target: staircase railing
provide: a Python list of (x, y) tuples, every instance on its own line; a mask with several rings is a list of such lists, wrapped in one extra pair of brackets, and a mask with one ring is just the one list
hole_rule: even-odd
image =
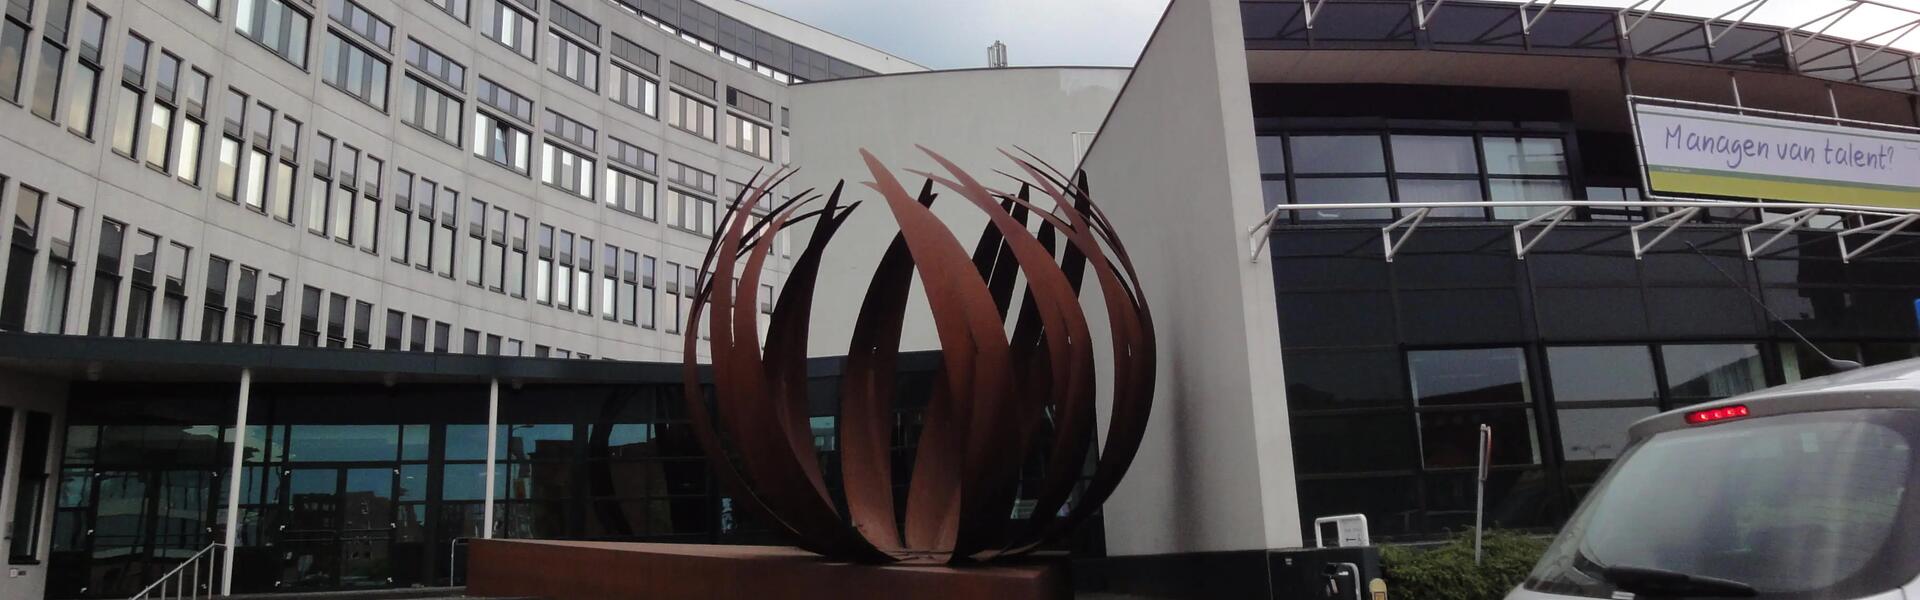
[(183, 600), (215, 597), (218, 593), (218, 582), (222, 560), (232, 560), (223, 543), (213, 543), (193, 555), (138, 593), (132, 596), (129, 600)]

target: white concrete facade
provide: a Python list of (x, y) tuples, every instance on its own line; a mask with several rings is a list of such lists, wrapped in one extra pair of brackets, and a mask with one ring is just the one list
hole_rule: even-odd
[(1083, 163), (1093, 192), (1132, 254), (1156, 320), (1160, 359), (1154, 410), (1145, 441), (1130, 473), (1105, 507), (1108, 553), (1117, 556), (1297, 547), (1301, 540), (1272, 272), (1264, 265), (1250, 263), (1242, 224), (1257, 221), (1263, 213), (1239, 4), (1234, 0), (1173, 0)]
[[(998, 150), (1016, 153), (1022, 147), (1065, 171), (1077, 158), (1076, 139), (1082, 144), (1096, 131), (1129, 73), (1121, 68), (1040, 67), (946, 71), (870, 77), (793, 85), (795, 165), (800, 167), (788, 186), (795, 192), (811, 188), (823, 194), (844, 180), (843, 201), (878, 200), (877, 195), (861, 183), (873, 180), (858, 151), (867, 149), (896, 170), (914, 192), (922, 180), (905, 171), (945, 172), (916, 146), (925, 146), (956, 162), (985, 184), (1013, 192), (1018, 184), (994, 171), (1016, 171), (1017, 167)], [(899, 229), (890, 213), (877, 203), (869, 203), (854, 213), (823, 257), (809, 347), (811, 356), (845, 356), (860, 300), (882, 255)], [(938, 348), (922, 289), (916, 284), (909, 301), (901, 345), (905, 352)], [(949, 200), (935, 203), (933, 209), (965, 244), (972, 244), (987, 220), (977, 209), (949, 194)]]
[[(43, 34), (58, 27), (52, 0), (38, 0), (25, 20), (28, 41), (17, 102), (0, 105), (0, 213), (14, 215), (23, 199), (45, 194), (33, 255), (23, 332), (88, 334), (95, 296), (115, 303), (107, 335), (172, 337), (159, 326), (168, 269), (186, 255), (181, 338), (198, 340), (209, 318), (221, 318), (221, 341), (236, 341), (241, 270), (258, 271), (253, 331), (263, 330), (269, 283), (285, 280), (281, 343), (299, 344), (306, 287), (319, 289), (318, 344), (330, 343), (333, 295), (346, 297), (345, 344), (384, 348), (390, 310), (402, 318), (402, 348), (413, 340), (415, 317), (426, 318), (428, 350), (437, 349), (442, 326), (449, 332), (445, 350), (462, 353), (470, 329), (490, 348), (532, 356), (537, 350), (627, 360), (674, 360), (679, 346), (667, 265), (696, 266), (709, 237), (674, 225), (676, 189), (723, 207), (736, 185), (785, 157), (786, 85), (659, 28), (610, 0), (454, 2), (465, 14), (414, 0), (357, 0), (354, 4), (392, 26), (390, 47), (384, 50), (328, 16), (348, 0), (287, 1), (309, 18), (303, 67), (238, 31), (241, 13), (264, 9), (272, 0), (235, 0), (194, 2), (74, 1), (65, 42), (74, 48), (90, 9), (106, 16), (90, 136), (71, 105), (88, 94), (78, 78), (92, 68), (74, 51), (65, 51), (52, 119), (33, 111), (42, 83)], [(287, 156), (292, 178), (276, 177), (261, 208), (216, 194), (228, 89), (275, 110), (272, 127), (300, 124), (291, 145), (282, 129), (272, 147), (294, 147), (297, 155), (276, 151), (265, 162), (267, 175)], [(337, 141), (333, 172), (345, 167), (344, 147), (357, 149), (362, 190), (380, 181), (378, 203), (342, 214), (357, 225), (370, 216), (378, 221), (345, 239), (310, 232), (309, 211), (326, 187), (334, 198), (354, 196), (337, 174), (332, 184), (314, 182), (323, 134)], [(401, 262), (405, 220), (395, 212), (403, 171), (457, 192), (457, 210), (428, 231), (453, 237), (446, 255)], [(479, 95), (482, 77), (531, 101), (531, 121), (512, 124), (527, 135), (526, 169), (521, 173), (476, 155), (477, 114), (492, 109)], [(414, 98), (405, 87), (410, 78), (434, 81), (425, 70), (407, 64), (417, 42), (464, 68), (463, 87), (451, 89), (456, 132), (444, 141), (409, 123)], [(180, 95), (193, 71), (207, 73), (203, 136), (196, 148), (184, 148), (184, 97), (175, 100), (162, 162), (148, 153), (162, 54), (178, 57)], [(574, 272), (589, 300), (561, 310), (557, 286), (548, 302), (537, 299), (541, 226), (592, 241), (592, 267)], [(549, 110), (595, 131), (585, 155), (590, 183), (580, 195), (542, 182)], [(383, 102), (366, 103), (322, 80), (336, 33), (388, 65)], [(53, 206), (76, 207), (70, 286), (60, 307), (46, 294), (50, 246)], [(555, 38), (564, 37), (559, 6), (599, 26), (584, 63), (595, 85), (581, 85), (560, 73)], [(145, 234), (157, 236), (159, 251), (146, 332), (127, 328), (135, 254), (144, 251)], [(496, 9), (536, 7), (530, 57), (488, 37)], [(95, 268), (104, 218), (126, 226), (117, 291), (95, 290)], [(634, 303), (633, 317), (608, 309), (604, 297), (607, 247), (657, 265), (658, 278), (612, 276), (615, 304)], [(669, 124), (669, 94), (681, 93), (713, 109), (710, 140)], [(616, 167), (651, 185), (653, 207), (627, 211), (614, 207), (608, 177)], [(765, 158), (729, 147), (729, 119), (738, 115), (763, 127), (770, 151)], [(645, 112), (616, 101), (615, 62), (652, 83)], [(149, 42), (145, 76), (131, 89), (118, 81), (132, 35)], [(210, 256), (229, 261), (223, 311), (205, 311)], [(138, 103), (133, 157), (114, 150), (114, 139), (127, 120), (115, 116), (123, 97)], [(476, 200), (485, 203), (486, 219), (504, 208), (506, 236), (490, 223), (478, 250), (467, 247)], [(656, 65), (616, 62), (615, 34), (656, 55)], [(655, 156), (651, 171), (617, 164), (615, 139)], [(699, 190), (673, 182), (677, 162), (711, 175), (711, 189)], [(672, 81), (680, 66), (714, 81), (712, 89), (694, 93)], [(274, 191), (290, 183), (290, 207), (280, 219), (271, 208)], [(861, 49), (860, 64), (882, 63), (871, 49), (819, 32), (837, 46)], [(198, 155), (197, 182), (177, 176), (182, 155)], [(732, 106), (733, 91), (766, 101), (764, 112)], [(242, 141), (239, 160), (240, 198), (252, 184)], [(486, 272), (506, 268), (497, 281), (468, 282), (474, 266)], [(246, 124), (247, 141), (267, 129), (256, 117)], [(14, 231), (0, 232), (0, 247), (11, 247)], [(360, 303), (371, 304), (370, 319), (360, 320)], [(621, 288), (634, 278), (632, 300)]]

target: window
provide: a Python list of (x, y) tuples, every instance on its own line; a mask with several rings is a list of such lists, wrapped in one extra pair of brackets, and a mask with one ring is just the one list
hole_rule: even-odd
[(93, 286), (87, 335), (96, 336), (112, 336), (116, 334), (117, 307), (122, 279), (119, 273), (125, 242), (126, 225), (109, 219), (104, 219), (101, 225), (95, 261), (96, 273)]
[(463, 23), (468, 22), (469, 8), (469, 0), (428, 0), (429, 4), (439, 8)]
[(537, 22), (533, 17), (512, 6), (505, 0), (494, 0), (495, 11), (485, 33), (487, 37), (513, 50), (524, 58), (531, 60), (535, 59), (534, 40), (537, 30)]
[(184, 117), (181, 122), (180, 135), (175, 153), (176, 157), (174, 175), (182, 181), (197, 186), (200, 179), (200, 166), (205, 125), (205, 104), (210, 78), (206, 73), (196, 68), (187, 73), (187, 82), (181, 93)]
[(1493, 465), (1537, 465), (1540, 460), (1533, 422), (1525, 354), (1519, 347), (1463, 350), (1410, 351), (1407, 358), (1416, 409), (1415, 419), (1420, 435), (1422, 464), (1428, 468), (1471, 468), (1477, 464), (1479, 427), (1484, 424), (1493, 427)]
[(73, 253), (73, 248), (79, 222), (79, 208), (64, 201), (53, 202), (47, 227), (49, 233), (48, 260), (45, 276), (45, 292), (43, 296), (46, 314), (41, 333), (66, 333), (67, 312), (75, 263)]
[(185, 285), (187, 270), (191, 257), (191, 249), (177, 243), (170, 243), (167, 256), (163, 258), (164, 286), (158, 337), (164, 339), (176, 340), (183, 339), (188, 298)]
[(49, 457), (52, 439), (52, 415), (29, 410), (26, 414), (18, 481), (13, 502), (14, 511), (8, 529), (11, 538), (9, 546), (9, 564), (28, 564), (40, 562), (39, 543), (42, 533), (41, 523), (49, 476)]
[(636, 70), (618, 62), (609, 61), (609, 84), (612, 99), (617, 103), (640, 112), (649, 117), (658, 118), (658, 85), (656, 81), (641, 74)]
[(667, 221), (670, 225), (685, 231), (701, 235), (711, 235), (714, 224), (714, 217), (717, 206), (713, 199), (697, 196), (677, 188), (670, 188), (668, 192)]
[[(1474, 138), (1470, 136), (1394, 135), (1390, 140), (1399, 200), (1403, 202), (1439, 201), (1456, 202), (1477, 202), (1485, 200), (1481, 188), (1480, 169), (1475, 150)], [(1486, 219), (1486, 210), (1477, 208), (1443, 208), (1430, 211), (1429, 218), (1446, 218), (1450, 217)]]
[(680, 267), (677, 263), (667, 262), (665, 268), (665, 285), (667, 300), (672, 306), (668, 312), (669, 319), (665, 329), (665, 333), (676, 334), (680, 332), (682, 304), (681, 302)]
[(459, 145), (460, 137), (460, 123), (463, 112), (463, 102), (456, 93), (444, 91), (409, 72), (402, 81), (403, 89), (402, 121), (449, 144)]
[(390, 310), (386, 311), (386, 335), (382, 350), (404, 350), (404, 329), (406, 321), (405, 315), (399, 311)]
[(225, 95), (223, 135), (217, 155), (216, 186), (216, 196), (229, 201), (238, 201), (239, 166), (241, 142), (239, 138), (244, 135), (245, 112), (249, 101), (245, 94), (230, 88)]
[(476, 355), (481, 353), (481, 333), (473, 329), (466, 329), (463, 333), (463, 345), (464, 353), (472, 355)]
[(312, 286), (303, 286), (303, 295), (301, 303), (301, 314), (299, 324), (298, 345), (304, 347), (320, 347), (320, 317), (321, 305), (324, 296), (323, 291)]
[(445, 353), (449, 352), (449, 345), (451, 330), (451, 325), (443, 322), (435, 322), (434, 327), (434, 352), (441, 353)]
[(473, 149), (475, 155), (524, 175), (528, 173), (529, 148), (531, 137), (526, 131), (484, 110), (476, 110)]
[[(333, 159), (324, 162), (317, 154), (332, 148), (332, 139), (327, 139), (324, 145), (317, 149), (315, 161), (315, 182), (307, 200), (309, 204), (309, 231), (323, 237), (328, 237), (351, 247), (355, 232), (355, 204), (365, 202), (355, 200), (361, 186), (358, 180), (359, 167), (362, 157), (361, 151), (351, 145), (341, 144), (333, 152)], [(320, 171), (336, 166), (339, 191), (335, 192), (335, 175), (326, 175)], [(361, 220), (372, 219), (373, 213), (364, 212), (358, 216)], [(379, 161), (368, 156), (370, 165)]]
[(147, 127), (145, 153), (148, 165), (162, 173), (171, 173), (173, 168), (173, 128), (178, 102), (177, 87), (181, 64), (181, 60), (172, 54), (163, 51), (160, 57), (153, 86), (153, 101), (147, 112)]
[(406, 57), (407, 63), (413, 67), (455, 90), (465, 91), (466, 68), (461, 64), (448, 58), (443, 54), (413, 38), (409, 38)]
[(210, 256), (206, 276), (202, 325), (200, 340), (211, 342), (225, 341), (225, 325), (227, 309), (225, 294), (227, 293), (230, 262), (226, 259), (216, 256)]
[[(328, 31), (323, 50), (322, 76), (323, 82), (382, 112), (386, 110), (387, 81), (390, 63), (337, 31)], [(337, 8), (345, 3), (336, 3)]]
[(18, 103), (23, 63), (25, 58), (30, 26), (32, 7), (30, 2), (10, 1), (7, 7), (4, 19), (0, 21), (0, 98), (10, 102)]
[(546, 184), (590, 200), (592, 195), (594, 166), (592, 159), (582, 155), (571, 149), (550, 141), (543, 144), (543, 159), (542, 182)]
[(429, 322), (426, 318), (414, 315), (411, 319), (410, 341), (408, 350), (416, 352), (426, 352), (428, 347), (427, 344)]
[(508, 248), (512, 253), (505, 258), (504, 284), (505, 292), (515, 298), (524, 298), (525, 276), (527, 261), (527, 251), (526, 240), (528, 229), (528, 218), (514, 214), (507, 232), (510, 237)]
[(147, 41), (136, 34), (130, 33), (124, 47), (121, 91), (115, 98), (114, 113), (114, 132), (112, 140), (112, 149), (124, 156), (137, 159), (139, 129), (142, 122), (141, 112), (145, 91), (145, 84), (149, 45)]
[(350, 0), (339, 0), (332, 3), (329, 10), (329, 16), (332, 21), (352, 32), (381, 51), (390, 51), (393, 31), (392, 27), (388, 22), (359, 4)]
[(92, 139), (95, 125), (95, 107), (101, 75), (104, 69), (103, 54), (105, 30), (108, 17), (98, 9), (90, 6), (82, 16), (79, 45), (78, 69), (67, 93), (66, 123), (70, 130), (83, 137)]
[(450, 279), (454, 278), (454, 251), (458, 224), (455, 219), (459, 198), (458, 192), (443, 186), (440, 190), (435, 204), (439, 207), (438, 229), (433, 236), (433, 244), (432, 265), (439, 276)]
[[(1392, 199), (1388, 187), (1384, 154), (1380, 135), (1361, 136), (1294, 136), (1291, 141), (1296, 195), (1294, 202), (1303, 204), (1326, 203), (1389, 203)], [(1355, 219), (1391, 219), (1391, 211), (1363, 209), (1359, 210), (1318, 210), (1301, 212), (1296, 215), (1302, 221)]]
[(509, 214), (505, 208), (494, 207), (487, 220), (486, 249), (487, 255), (484, 262), (483, 286), (495, 292), (505, 292), (504, 279), (506, 275), (507, 252), (508, 242), (506, 237)]
[[(698, 291), (699, 273), (694, 265), (685, 265), (681, 281), (681, 299), (686, 302), (686, 313), (691, 320), (691, 307)], [(690, 330), (705, 326), (703, 324), (697, 324), (689, 320), (685, 327)], [(702, 331), (700, 336), (704, 339), (708, 337), (708, 332)]]
[(317, 133), (314, 151), (314, 163), (311, 173), (311, 180), (306, 200), (308, 204), (307, 224), (309, 232), (323, 236), (327, 233), (327, 208), (333, 188), (332, 156), (336, 150), (336, 140), (326, 133)]
[(617, 308), (619, 321), (627, 325), (637, 325), (636, 314), (638, 299), (638, 253), (630, 250), (621, 252), (618, 263), (620, 277), (619, 289), (613, 301)]
[(598, 92), (598, 75), (599, 71), (598, 54), (573, 38), (557, 29), (549, 29), (547, 37), (549, 49), (548, 62), (549, 70), (589, 90)]
[(35, 93), (31, 105), (33, 113), (49, 120), (56, 120), (59, 103), (59, 92), (64, 70), (72, 8), (72, 0), (50, 0), (44, 19), (44, 36), (41, 50), (38, 75), (35, 85)]
[(261, 274), (258, 269), (242, 265), (239, 270), (234, 303), (234, 322), (232, 339), (233, 343), (248, 344), (255, 343), (257, 320), (257, 305)]
[(535, 302), (542, 304), (547, 304), (551, 303), (552, 276), (554, 253), (554, 236), (555, 232), (552, 226), (542, 224), (538, 230), (538, 250), (535, 274)]
[(283, 343), (284, 320), (284, 312), (288, 282), (284, 277), (268, 275), (265, 299), (264, 322), (260, 344), (279, 345)]
[(371, 349), (370, 334), (373, 305), (363, 301), (356, 301), (354, 312), (353, 335), (352, 344), (355, 349)]
[(307, 38), (310, 22), (310, 16), (285, 0), (240, 0), (236, 18), (236, 29), (246, 37), (262, 45), (300, 69), (306, 69)]
[(582, 235), (578, 239), (575, 255), (577, 269), (574, 276), (574, 282), (575, 290), (573, 295), (577, 312), (587, 315), (591, 315), (592, 281), (592, 265), (595, 249), (593, 240)]
[(696, 100), (677, 89), (669, 89), (667, 96), (666, 114), (669, 125), (708, 140), (715, 140), (714, 123), (715, 110), (712, 105)]
[[(378, 226), (384, 167), (385, 161), (371, 155), (364, 155), (365, 165), (359, 169), (360, 181), (358, 188), (359, 197), (355, 211), (346, 217), (341, 217), (340, 210), (336, 208), (335, 239), (343, 243), (350, 243), (357, 239), (361, 249), (372, 254), (378, 254)], [(349, 230), (340, 222), (341, 218), (351, 219), (351, 233), (340, 237)]]
[(1738, 395), (1766, 387), (1765, 374), (1759, 346), (1751, 344), (1726, 344), (1722, 345), (1668, 345), (1660, 347), (1666, 379), (1665, 392), (1669, 402), (1668, 408), (1675, 408)]
[(533, 121), (533, 102), (521, 95), (484, 77), (480, 77), (476, 89), (476, 98), (478, 102), (496, 108), (506, 115), (524, 124), (531, 125)]
[[(0, 291), (0, 330), (24, 331), (32, 283), (33, 270), (38, 254), (38, 237), (45, 194), (35, 189), (22, 186), (18, 190), (12, 222), (13, 231), (4, 289)], [(4, 188), (5, 180), (0, 177), (0, 188)]]
[(574, 236), (571, 232), (564, 230), (559, 230), (555, 243), (557, 248), (556, 269), (553, 275), (553, 286), (555, 305), (562, 310), (572, 310), (572, 274), (574, 262)]
[(772, 131), (770, 127), (729, 112), (726, 117), (727, 127), (726, 136), (726, 146), (768, 161), (773, 161), (771, 146)]
[(395, 197), (392, 204), (393, 215), (388, 228), (391, 238), (389, 249), (391, 260), (404, 264), (408, 263), (411, 255), (411, 228), (413, 209), (411, 197), (415, 183), (415, 176), (405, 169), (396, 169), (397, 182)]
[(477, 199), (469, 198), (468, 217), (469, 221), (466, 234), (463, 238), (461, 257), (464, 263), (467, 283), (477, 287), (484, 287), (486, 267), (484, 260), (486, 243), (486, 223), (488, 208), (485, 203)]
[(414, 182), (412, 197), (415, 203), (410, 221), (410, 231), (406, 243), (409, 250), (407, 260), (423, 271), (431, 271), (432, 263), (434, 220), (434, 201), (439, 188), (435, 182), (424, 177), (417, 177)]
[(191, 0), (194, 5), (201, 10), (217, 19), (220, 13), (220, 4), (219, 0)]
[(606, 203), (610, 207), (651, 220), (655, 218), (655, 199), (656, 187), (653, 181), (614, 167), (610, 164), (605, 171), (606, 187)]
[(160, 238), (152, 233), (140, 232), (134, 242), (134, 258), (131, 284), (128, 295), (126, 330), (126, 336), (136, 338), (146, 338), (150, 336), (153, 304), (155, 297), (155, 274), (160, 246)]
[(346, 323), (349, 300), (346, 296), (336, 293), (329, 295), (327, 330), (327, 346), (331, 348), (344, 348), (346, 344)]
[[(1540, 201), (1566, 200), (1572, 198), (1567, 159), (1563, 140), (1556, 138), (1489, 137), (1483, 139), (1483, 152), (1488, 174), (1491, 199), (1497, 201), (1535, 200)], [(1495, 219), (1526, 219), (1550, 211), (1551, 207), (1501, 207), (1494, 210)]]
[(605, 244), (601, 258), (600, 313), (603, 319), (612, 322), (617, 322), (619, 317), (619, 273), (618, 269), (620, 254), (620, 250), (611, 244)]
[[(1646, 346), (1578, 346), (1547, 348), (1547, 357), (1551, 375), (1553, 398), (1563, 458), (1568, 461), (1609, 461), (1619, 456), (1626, 446), (1628, 426), (1640, 419), (1658, 412), (1658, 390), (1652, 356)], [(1575, 485), (1592, 485), (1593, 479), (1589, 478)]]

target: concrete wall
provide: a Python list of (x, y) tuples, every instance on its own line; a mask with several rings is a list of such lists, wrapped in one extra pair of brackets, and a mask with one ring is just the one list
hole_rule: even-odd
[(1106, 210), (1133, 257), (1156, 320), (1161, 368), (1148, 436), (1133, 469), (1105, 510), (1108, 551), (1116, 555), (1290, 547), (1301, 545), (1273, 282), (1268, 266), (1249, 262), (1245, 229), (1263, 216), (1239, 4), (1234, 0), (1173, 0), (1084, 162), (1094, 197)]
[(0, 464), (0, 526), (0, 558), (10, 551), (12, 539), (20, 533), (13, 518), (18, 487), (20, 483), (28, 410), (52, 415), (52, 427), (46, 456), (48, 463), (41, 466), (42, 472), (49, 473), (41, 501), (41, 510), (38, 516), (39, 542), (34, 551), (35, 562), (19, 564), (8, 563), (0, 574), (0, 598), (36, 599), (43, 597), (47, 583), (47, 562), (50, 545), (54, 503), (60, 481), (58, 474), (62, 433), (64, 429), (67, 387), (65, 382), (42, 379), (11, 372), (0, 372), (0, 407), (12, 408), (12, 421), (0, 420), (0, 427), (8, 428), (7, 445), (4, 449), (4, 459)]
[[(388, 309), (452, 325), (451, 351), (460, 352), (464, 328), (522, 341), (527, 356), (539, 345), (627, 360), (677, 360), (680, 336), (668, 333), (672, 297), (660, 292), (655, 329), (603, 320), (596, 281), (592, 315), (536, 304), (531, 280), (522, 298), (468, 284), (463, 266), (470, 260), (457, 244), (454, 277), (443, 277), (395, 261), (393, 203), (401, 168), (461, 192), (458, 242), (464, 242), (470, 197), (529, 218), (527, 277), (536, 273), (538, 226), (547, 224), (668, 263), (697, 264), (708, 238), (606, 206), (604, 171), (615, 137), (659, 155), (659, 199), (666, 202), (669, 160), (713, 173), (719, 197), (770, 163), (712, 140), (690, 134), (613, 101), (608, 32), (616, 32), (659, 54), (660, 116), (665, 117), (669, 63), (683, 65), (718, 80), (718, 99), (706, 101), (727, 113), (726, 90), (731, 86), (785, 108), (787, 87), (664, 32), (608, 2), (573, 2), (566, 5), (601, 24), (598, 90), (578, 86), (548, 68), (554, 51), (542, 40), (535, 63), (485, 36), (495, 3), (474, 1), (466, 22), (418, 0), (358, 0), (394, 27), (392, 53), (376, 53), (391, 63), (384, 113), (322, 82), (323, 41), (335, 27), (327, 16), (330, 7), (345, 0), (318, 0), (309, 37), (307, 70), (299, 69), (234, 30), (239, 2), (221, 2), (218, 19), (183, 1), (147, 2), (110, 0), (74, 6), (73, 31), (89, 5), (109, 15), (92, 139), (72, 133), (65, 102), (76, 93), (65, 89), (55, 121), (36, 116), (26, 107), (36, 91), (42, 43), (30, 42), (20, 106), (0, 102), (0, 214), (12, 215), (24, 185), (80, 207), (73, 282), (63, 331), (46, 331), (47, 304), (42, 294), (48, 236), (42, 234), (26, 331), (75, 334), (86, 331), (102, 217), (162, 237), (162, 263), (172, 260), (170, 242), (190, 246), (186, 339), (198, 339), (209, 255), (231, 259), (228, 321), (241, 265), (289, 279), (284, 344), (296, 341), (302, 290), (307, 285), (373, 304), (372, 346), (381, 348)], [(130, 31), (152, 41), (150, 65), (165, 51), (180, 56), (187, 67), (210, 73), (199, 185), (192, 185), (116, 153), (109, 146), (117, 124), (112, 106), (127, 93), (117, 82)], [(215, 196), (216, 161), (224, 113), (223, 92), (232, 86), (302, 122), (291, 224)], [(319, 132), (385, 161), (377, 253), (308, 233), (309, 174)], [(409, 39), (417, 39), (467, 68), (459, 144), (448, 144), (401, 122), (412, 100), (403, 90)], [(530, 174), (517, 173), (474, 155), (471, 143), (479, 77), (485, 77), (534, 101)], [(541, 123), (550, 108), (598, 130), (593, 199), (576, 196), (540, 182)], [(132, 272), (135, 231), (127, 231), (127, 259), (120, 266), (124, 288)], [(76, 52), (66, 53), (66, 87), (80, 70)], [(115, 335), (123, 334), (128, 292), (121, 290)], [(36, 34), (50, 3), (35, 3)], [(544, 28), (552, 3), (541, 3)], [(148, 90), (140, 114), (155, 102)]]
[[(861, 184), (872, 180), (858, 150), (867, 149), (896, 170), (904, 185), (917, 192), (921, 180), (904, 169), (945, 173), (914, 145), (923, 145), (956, 162), (985, 184), (1012, 191), (1018, 186), (994, 170), (1018, 171), (998, 149), (1025, 148), (1065, 171), (1077, 159), (1076, 132), (1081, 145), (1099, 126), (1129, 73), (1119, 68), (1015, 68), (928, 72), (792, 85), (794, 165), (801, 167), (789, 189), (830, 191), (836, 181), (847, 181), (845, 200), (871, 200), (852, 216), (824, 257), (809, 348), (813, 356), (846, 355), (852, 320), (880, 257), (899, 228), (876, 194)], [(987, 221), (983, 214), (950, 192), (933, 207), (969, 250)], [(901, 346), (910, 351), (937, 349), (925, 298), (916, 283)]]

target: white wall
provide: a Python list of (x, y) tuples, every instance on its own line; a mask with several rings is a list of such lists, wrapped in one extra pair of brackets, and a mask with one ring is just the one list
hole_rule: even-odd
[[(5, 460), (0, 462), (0, 518), (0, 559), (4, 559), (14, 536), (19, 535), (12, 520), (21, 471), (27, 411), (50, 413), (52, 419), (46, 465), (41, 466), (45, 473), (57, 474), (64, 430), (67, 384), (9, 372), (0, 372), (0, 406), (12, 409), (12, 421), (0, 420), (0, 427), (8, 427), (7, 446), (4, 450)], [(0, 572), (0, 599), (36, 599), (44, 597), (47, 580), (46, 573), (51, 536), (53, 512), (52, 508), (60, 478), (51, 475), (47, 480), (39, 516), (39, 542), (35, 552), (37, 564), (6, 564)]]
[(1250, 263), (1245, 229), (1263, 216), (1244, 45), (1237, 0), (1174, 0), (1084, 161), (1093, 195), (1109, 215), (1135, 261), (1157, 325), (1160, 371), (1148, 436), (1131, 471), (1105, 510), (1108, 551), (1116, 555), (1293, 547), (1301, 544), (1272, 273), (1266, 263)]
[[(941, 153), (987, 185), (1013, 192), (1018, 186), (994, 170), (1017, 172), (1015, 164), (998, 152), (1022, 147), (1066, 171), (1076, 158), (1075, 133), (1096, 131), (1129, 73), (1119, 68), (1013, 68), (928, 72), (792, 85), (794, 165), (801, 169), (788, 187), (796, 192), (811, 187), (827, 193), (838, 180), (848, 182), (843, 200), (870, 200), (851, 217), (825, 256), (816, 295), (809, 350), (812, 356), (845, 356), (852, 331), (851, 323), (879, 259), (897, 231), (897, 225), (875, 193), (861, 184), (872, 179), (858, 151), (866, 148), (891, 167), (913, 193), (923, 180), (904, 169), (945, 173), (914, 145), (922, 145)], [(947, 193), (933, 208), (970, 250), (987, 218), (955, 194)], [(937, 349), (925, 298), (916, 283), (901, 344), (907, 351)], [(804, 232), (796, 232), (795, 252), (806, 238)]]

